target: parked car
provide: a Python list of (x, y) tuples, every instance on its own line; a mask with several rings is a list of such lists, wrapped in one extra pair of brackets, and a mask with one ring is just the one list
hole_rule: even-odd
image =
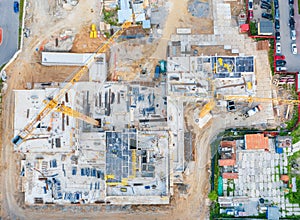
[(284, 60), (276, 60), (276, 66), (278, 67), (282, 67), (286, 65), (286, 61)]
[(295, 28), (295, 22), (294, 18), (291, 17), (289, 20), (289, 25), (292, 30), (296, 29)]
[(274, 4), (275, 8), (279, 8), (279, 4), (278, 0), (274, 0)]
[(275, 9), (275, 19), (279, 19), (280, 17), (279, 8)]
[(275, 22), (275, 28), (276, 30), (280, 29), (280, 21), (276, 19)]
[(261, 3), (271, 4), (271, 0), (261, 0)]
[(296, 40), (296, 31), (295, 30), (291, 30), (291, 32), (290, 30), (291, 40)]
[(292, 6), (290, 9), (290, 17), (294, 17), (294, 8)]
[(248, 3), (248, 8), (249, 12), (251, 10), (253, 10), (253, 0), (249, 0)]
[(265, 18), (269, 20), (272, 20), (273, 18), (272, 14), (269, 14), (265, 12), (263, 14), (262, 12), (262, 16), (261, 14), (262, 18)]
[(283, 55), (276, 55), (275, 58), (275, 60), (285, 60), (285, 56)]
[(276, 67), (276, 71), (280, 72), (285, 71), (287, 71), (287, 67)]
[(247, 111), (247, 112), (243, 115), (247, 118), (254, 115), (262, 110), (262, 106), (260, 105), (258, 105), (254, 107)]
[(281, 52), (281, 46), (280, 42), (277, 42), (276, 45), (276, 54), (280, 54)]
[(270, 9), (272, 8), (271, 5), (263, 3), (261, 5), (262, 10), (263, 9), (271, 10)]
[(253, 10), (249, 11), (249, 20), (252, 20), (253, 18)]
[(280, 33), (281, 32), (277, 31), (275, 33), (276, 40), (280, 40)]
[(14, 1), (14, 5), (13, 9), (14, 7), (14, 12), (17, 13), (19, 12), (19, 3), (16, 1)]
[(295, 43), (293, 43), (291, 44), (292, 52), (293, 54), (297, 54), (297, 47)]
[(289, 4), (292, 5), (294, 4), (294, 0), (289, 0)]

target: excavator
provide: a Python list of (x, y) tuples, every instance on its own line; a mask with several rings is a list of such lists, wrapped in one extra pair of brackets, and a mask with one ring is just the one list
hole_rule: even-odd
[(60, 102), (65, 95), (81, 78), (85, 74), (86, 74), (89, 69), (95, 58), (98, 54), (106, 52), (115, 41), (123, 34), (125, 30), (129, 28), (133, 24), (129, 21), (125, 21), (122, 25), (120, 30), (116, 32), (93, 54), (83, 67), (82, 67), (76, 72), (72, 78), (54, 97), (45, 99), (43, 102), (45, 104), (44, 108), (40, 111), (38, 115), (34, 118), (12, 139), (12, 143), (17, 146), (19, 145), (28, 138), (36, 127), (39, 122), (43, 119), (53, 110), (63, 113), (67, 115), (84, 121), (91, 124), (98, 126), (99, 122), (92, 118), (74, 110), (67, 106), (66, 106)]

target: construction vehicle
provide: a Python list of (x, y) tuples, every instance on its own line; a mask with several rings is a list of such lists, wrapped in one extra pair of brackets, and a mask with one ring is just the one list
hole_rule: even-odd
[(131, 26), (131, 22), (125, 21), (121, 27), (121, 29), (116, 32), (113, 36), (108, 39), (106, 43), (101, 46), (90, 58), (83, 67), (82, 67), (77, 71), (69, 82), (52, 98), (48, 98), (43, 101), (45, 106), (39, 113), (36, 117), (31, 120), (31, 122), (26, 125), (12, 140), (12, 144), (18, 145), (22, 143), (33, 131), (37, 126), (38, 123), (42, 120), (53, 110), (57, 111), (76, 118), (87, 122), (95, 125), (99, 125), (99, 122), (97, 121), (62, 104), (60, 102), (65, 95), (73, 86), (75, 84), (79, 81), (84, 74), (86, 74), (89, 68), (94, 61), (95, 58), (98, 54), (106, 52), (110, 48), (111, 44), (115, 42), (115, 40), (119, 38), (125, 30)]
[(94, 24), (91, 25), (90, 38), (97, 38), (97, 34), (96, 25)]

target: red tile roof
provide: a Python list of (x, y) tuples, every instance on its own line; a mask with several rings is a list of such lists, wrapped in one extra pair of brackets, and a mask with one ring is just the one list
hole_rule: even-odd
[(223, 147), (235, 147), (236, 145), (236, 141), (221, 141), (220, 146)]
[(234, 166), (236, 164), (236, 160), (234, 159), (220, 159), (219, 161), (218, 159), (219, 165), (220, 166)]
[(223, 173), (222, 176), (224, 179), (238, 179), (238, 173)]
[(246, 134), (245, 137), (246, 149), (250, 150), (261, 149), (269, 149), (268, 137), (264, 137), (264, 135), (262, 134)]
[(288, 182), (289, 180), (289, 176), (287, 175), (281, 175), (280, 181), (281, 180), (284, 182)]

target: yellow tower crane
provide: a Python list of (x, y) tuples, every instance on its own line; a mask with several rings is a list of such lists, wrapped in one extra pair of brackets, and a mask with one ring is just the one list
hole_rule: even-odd
[(44, 100), (44, 107), (35, 118), (31, 120), (31, 122), (26, 125), (12, 140), (13, 144), (18, 145), (22, 143), (32, 132), (36, 127), (37, 123), (43, 119), (53, 110), (64, 113), (65, 114), (79, 119), (98, 126), (98, 121), (74, 110), (60, 103), (60, 102), (67, 92), (72, 88), (74, 84), (78, 82), (81, 78), (88, 70), (90, 66), (93, 62), (95, 58), (98, 54), (106, 52), (110, 48), (111, 44), (115, 42), (116, 39), (122, 35), (125, 30), (131, 26), (131, 22), (125, 21), (121, 27), (121, 29), (117, 31), (114, 35), (109, 38), (105, 44), (100, 47), (86, 63), (83, 67), (80, 68), (78, 72), (76, 72), (72, 78), (53, 98)]
[(210, 82), (211, 90), (211, 98), (209, 102), (204, 105), (199, 114), (200, 119), (201, 118), (204, 118), (215, 106), (215, 96), (214, 98), (215, 89), (213, 80), (209, 79), (207, 80)]

